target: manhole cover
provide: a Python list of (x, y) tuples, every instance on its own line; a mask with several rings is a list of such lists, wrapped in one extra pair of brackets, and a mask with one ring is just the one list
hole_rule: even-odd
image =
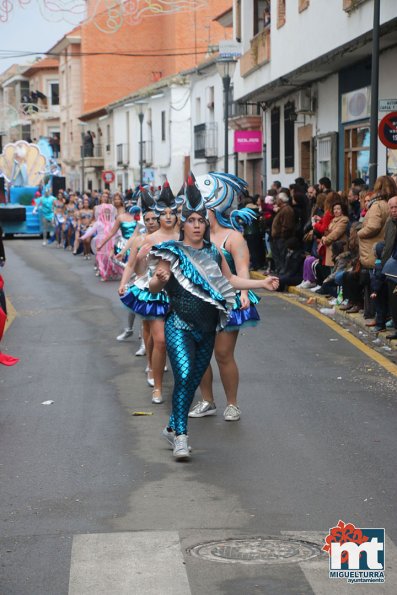
[(188, 553), (206, 560), (227, 563), (262, 564), (273, 564), (298, 563), (321, 555), (321, 547), (313, 543), (297, 540), (257, 537), (252, 538), (230, 539), (222, 541), (212, 542), (198, 545), (188, 549)]

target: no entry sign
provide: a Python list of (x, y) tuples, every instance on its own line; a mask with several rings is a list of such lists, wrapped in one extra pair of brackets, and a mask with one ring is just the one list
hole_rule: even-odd
[(113, 171), (108, 170), (104, 170), (101, 175), (102, 179), (105, 183), (113, 183), (115, 179), (115, 175)]
[(395, 111), (387, 114), (380, 122), (378, 127), (378, 131), (379, 137), (383, 145), (389, 148), (393, 149), (397, 149), (397, 112)]

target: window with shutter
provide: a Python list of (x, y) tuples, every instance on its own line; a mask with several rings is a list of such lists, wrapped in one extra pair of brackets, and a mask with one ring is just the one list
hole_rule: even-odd
[(286, 20), (286, 0), (278, 0), (277, 24), (277, 28), (281, 27), (285, 24)]

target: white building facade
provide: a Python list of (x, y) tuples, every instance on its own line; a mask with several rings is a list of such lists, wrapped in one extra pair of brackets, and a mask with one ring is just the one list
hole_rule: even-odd
[[(188, 77), (180, 75), (175, 75), (143, 89), (108, 106), (108, 119), (112, 120), (113, 137), (111, 141), (111, 158), (106, 160), (106, 168), (111, 168), (115, 175), (114, 188), (124, 191), (141, 183), (150, 184), (156, 187), (162, 185), (167, 178), (175, 195), (190, 170), (191, 139), (190, 134), (190, 89)], [(142, 147), (140, 139), (141, 129), (139, 112), (143, 113), (142, 128)], [(102, 124), (107, 125), (105, 118)]]
[[(345, 190), (356, 176), (368, 180), (369, 148), (369, 125), (371, 90), (371, 50), (374, 0), (298, 0), (273, 0), (258, 2), (251, 0), (234, 0), (234, 36), (242, 42), (242, 54), (234, 79), (235, 99), (242, 103), (259, 103), (264, 109), (263, 123), (262, 182), (263, 191), (277, 178), (285, 186), (301, 175), (309, 182), (315, 182), (322, 176), (330, 177), (334, 188)], [(392, 70), (397, 58), (397, 3), (393, 0), (383, 0), (381, 4), (380, 27), (380, 60), (379, 99), (397, 98), (397, 84)], [(395, 173), (397, 161), (395, 152), (378, 143), (378, 174)], [(386, 114), (379, 112), (379, 120)]]

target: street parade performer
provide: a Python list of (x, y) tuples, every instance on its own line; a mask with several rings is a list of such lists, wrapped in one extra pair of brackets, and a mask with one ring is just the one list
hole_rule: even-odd
[(159, 243), (178, 239), (179, 235), (177, 224), (177, 203), (167, 179), (163, 185), (160, 195), (154, 205), (155, 212), (159, 220), (159, 229), (152, 234), (148, 234), (135, 260), (134, 270), (138, 277), (122, 299), (123, 303), (146, 321), (150, 329), (150, 336), (153, 343), (152, 356), (152, 370), (148, 369), (147, 383), (153, 387), (152, 396), (152, 403), (160, 405), (163, 401), (163, 393), (162, 388), (164, 371), (166, 362), (166, 349), (164, 333), (164, 324), (165, 316), (168, 310), (168, 298), (165, 292), (152, 292), (149, 288), (149, 280), (146, 257), (153, 246)]
[[(159, 229), (159, 222), (158, 217), (155, 211), (155, 201), (153, 197), (147, 189), (141, 187), (139, 200), (146, 232), (135, 235), (128, 241), (129, 253), (128, 261), (124, 270), (118, 291), (124, 305), (129, 308), (134, 314), (136, 312), (143, 317), (141, 332), (144, 343), (144, 350), (147, 357), (146, 373), (149, 386), (154, 387), (154, 383), (152, 362), (153, 342), (150, 331), (150, 322), (146, 317), (153, 318), (155, 314), (161, 314), (163, 318), (168, 308), (168, 300), (165, 293), (157, 296), (150, 294), (144, 283), (135, 285), (137, 280), (134, 270), (135, 263), (140, 250), (147, 239), (147, 237)], [(153, 394), (154, 402), (159, 404), (158, 395)]]
[[(247, 208), (235, 209), (230, 212), (232, 205), (241, 195), (247, 194), (247, 183), (242, 179), (234, 175), (221, 172), (213, 172), (197, 177), (196, 183), (204, 199), (210, 226), (210, 239), (223, 254), (233, 274), (250, 279), (249, 264), (250, 259), (248, 247), (242, 233), (242, 224), (248, 223), (256, 217), (254, 212)], [(225, 421), (236, 421), (240, 419), (241, 411), (237, 404), (237, 396), (239, 381), (239, 373), (234, 354), (239, 331), (248, 326), (256, 326), (260, 319), (255, 305), (260, 301), (253, 291), (237, 291), (235, 301), (227, 324), (223, 332), (216, 335), (214, 354), (218, 365), (220, 376), (227, 400), (227, 405), (223, 414)], [(211, 364), (205, 373), (200, 386), (202, 397), (189, 413), (189, 417), (201, 417), (213, 415), (217, 412), (212, 389), (213, 377)]]
[(173, 448), (173, 455), (178, 460), (187, 460), (190, 456), (187, 432), (188, 413), (196, 390), (210, 362), (214, 347), (216, 332), (224, 328), (235, 299), (234, 288), (242, 290), (260, 288), (276, 290), (278, 286), (278, 279), (274, 277), (258, 280), (245, 279), (232, 274), (225, 258), (209, 240), (209, 225), (205, 205), (201, 194), (190, 175), (185, 192), (185, 202), (182, 208), (180, 241), (168, 241), (155, 245), (150, 252), (150, 266), (153, 275), (149, 283), (150, 292), (158, 292), (165, 288), (170, 301), (170, 310), (166, 318), (165, 329), (166, 345), (174, 376), (174, 386), (172, 400), (172, 411), (168, 426), (163, 431), (163, 435)]

